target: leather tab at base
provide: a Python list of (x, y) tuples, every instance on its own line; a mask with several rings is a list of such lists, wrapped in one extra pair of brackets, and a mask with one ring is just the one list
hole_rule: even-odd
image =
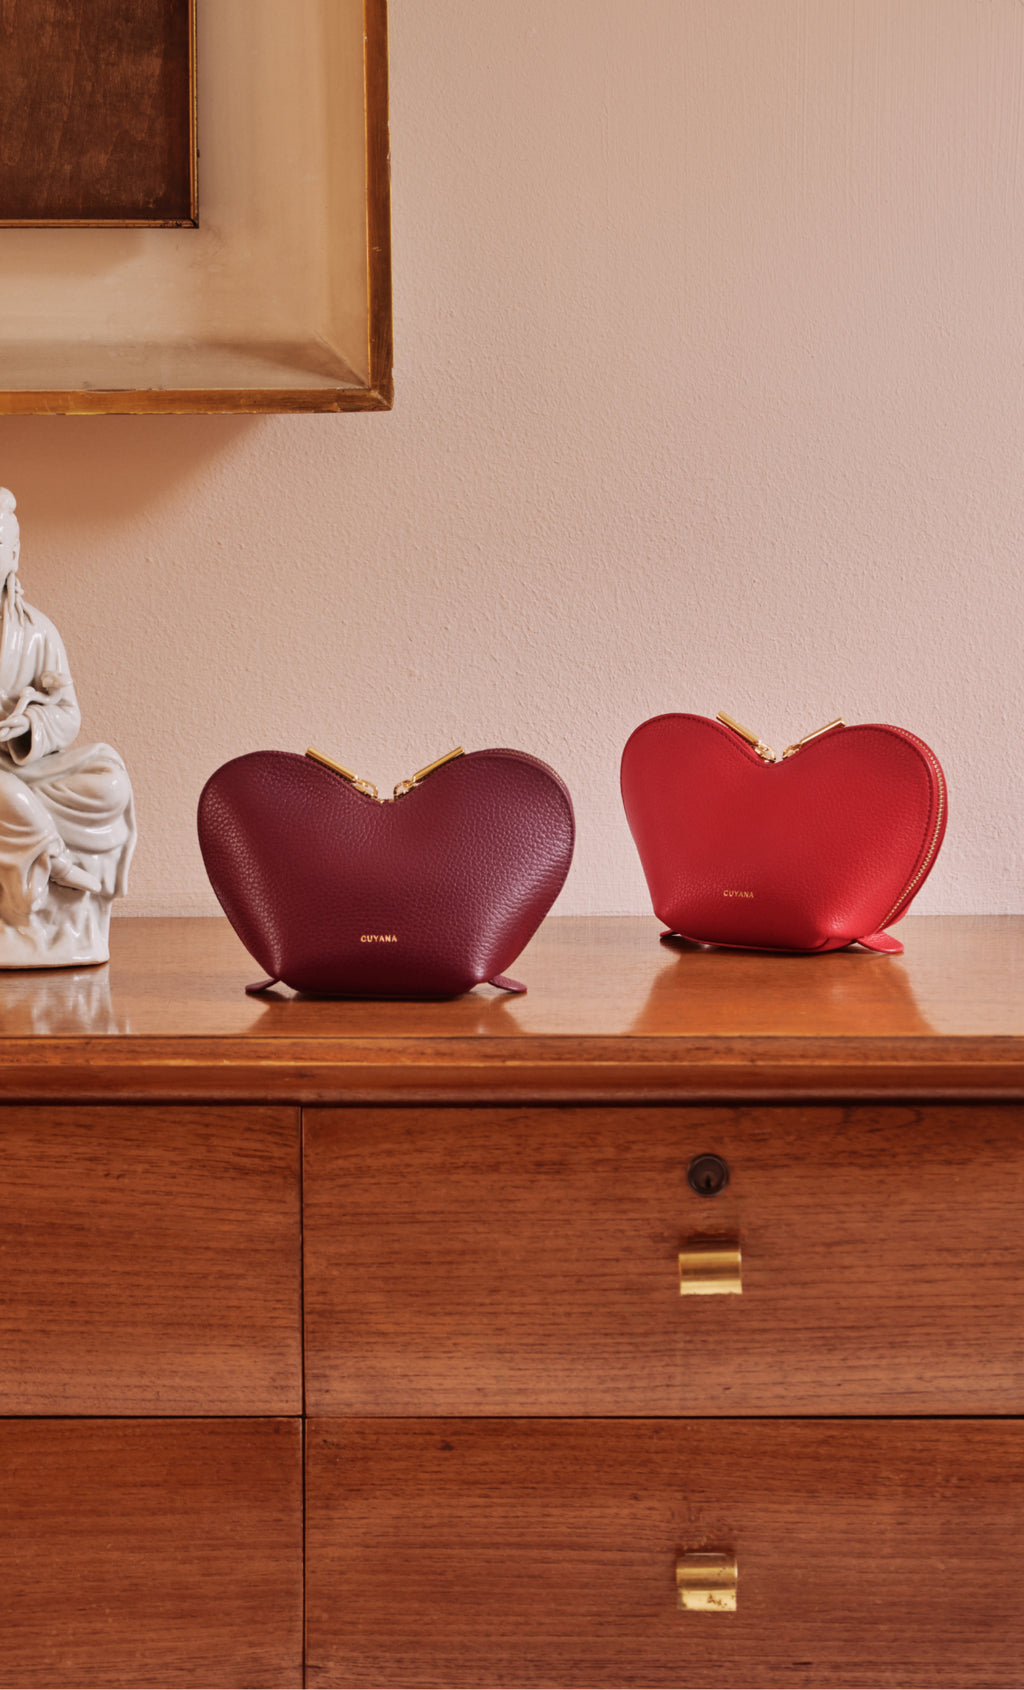
[(904, 954), (904, 946), (901, 941), (884, 932), (878, 932), (859, 937), (857, 943), (872, 951), (886, 954), (899, 955)]
[(271, 988), (279, 983), (277, 977), (269, 977), (260, 981), (250, 984), (245, 987), (246, 994), (255, 996)]
[(524, 994), (527, 989), (525, 985), (504, 975), (498, 975), (491, 978), (487, 983), (497, 988), (513, 994)]

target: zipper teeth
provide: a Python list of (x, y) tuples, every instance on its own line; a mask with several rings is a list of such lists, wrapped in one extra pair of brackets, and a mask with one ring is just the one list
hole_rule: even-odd
[(374, 796), (346, 775), (336, 766), (323, 762), (318, 759), (310, 759), (316, 762), (329, 773), (342, 781), (347, 790), (358, 797), (376, 805), (380, 805), (389, 801)]
[(889, 912), (880, 924), (880, 929), (884, 929), (895, 917), (900, 908), (908, 902), (930, 868), (936, 854), (937, 846), (945, 816), (945, 783), (940, 765), (928, 746), (914, 735), (904, 730), (897, 730), (906, 739), (914, 744), (925, 756), (937, 779), (938, 793), (938, 806), (935, 827), (923, 861), (914, 877), (897, 899)]

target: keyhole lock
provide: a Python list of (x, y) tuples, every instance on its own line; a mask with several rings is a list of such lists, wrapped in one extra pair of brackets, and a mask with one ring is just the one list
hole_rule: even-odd
[(700, 1196), (714, 1196), (723, 1190), (729, 1181), (729, 1169), (727, 1164), (719, 1155), (708, 1153), (697, 1156), (691, 1163), (687, 1171), (687, 1180), (692, 1190)]

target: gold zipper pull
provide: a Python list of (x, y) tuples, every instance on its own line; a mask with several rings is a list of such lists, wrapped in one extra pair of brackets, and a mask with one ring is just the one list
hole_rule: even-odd
[(417, 772), (409, 779), (400, 782), (395, 786), (393, 797), (397, 799), (411, 791), (433, 773), (448, 763), (465, 754), (463, 749), (460, 745)]
[(835, 719), (824, 726), (808, 734), (787, 748), (783, 754), (783, 760), (795, 755), (800, 749), (815, 740), (833, 731), (846, 725), (845, 719), (840, 717)]
[(381, 803), (377, 788), (373, 783), (360, 777), (354, 772), (314, 748), (308, 747), (305, 755), (343, 778), (356, 790)]
[(761, 741), (757, 735), (724, 712), (720, 711), (717, 716), (718, 720), (738, 734), (742, 739), (754, 749), (765, 763), (774, 764), (777, 760), (776, 755), (772, 749)]

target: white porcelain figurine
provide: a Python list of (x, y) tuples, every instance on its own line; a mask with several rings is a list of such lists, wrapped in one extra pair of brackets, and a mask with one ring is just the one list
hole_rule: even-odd
[(106, 744), (73, 745), (82, 723), (63, 643), (51, 621), (25, 601), (18, 575), (19, 531), (13, 494), (0, 487), (0, 968), (67, 967), (108, 961), (110, 905), (114, 896), (123, 894), (136, 835), (132, 788), (122, 759)]

